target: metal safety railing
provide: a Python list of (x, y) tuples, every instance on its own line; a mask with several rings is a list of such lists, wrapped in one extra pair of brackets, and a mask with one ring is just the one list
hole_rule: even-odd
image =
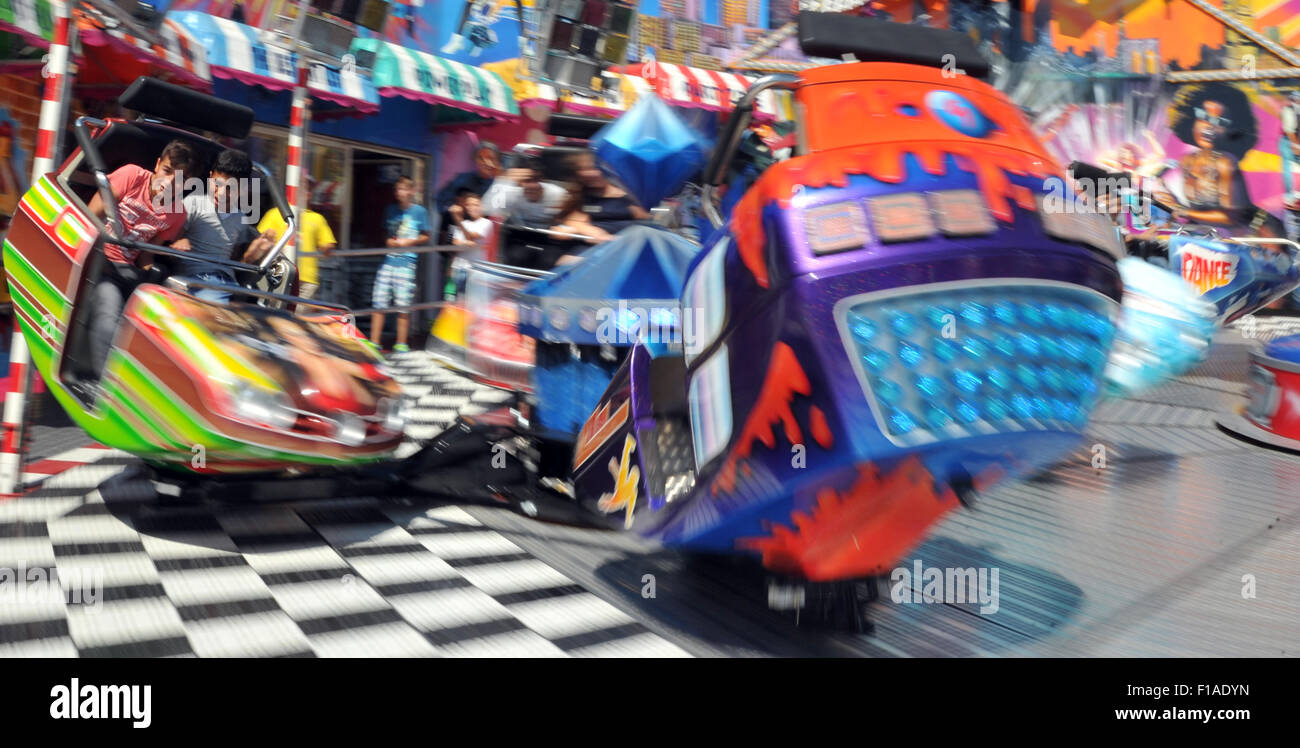
[[(385, 257), (396, 254), (432, 255), (441, 257), (457, 255), (474, 248), (454, 245), (430, 245), (404, 248), (377, 247), (335, 250), (328, 253), (316, 252), (298, 252), (300, 274), (302, 258), (316, 259), (319, 288), (314, 298), (326, 302), (351, 306), (354, 314), (394, 314), (432, 310), (445, 306), (447, 302), (439, 299), (418, 301), (420, 296), (441, 295), (443, 288), (436, 287), (423, 294), (419, 292), (423, 285), (417, 280), (417, 302), (408, 306), (376, 308), (372, 306), (371, 297), (375, 276)], [(348, 262), (362, 257), (364, 262)], [(444, 272), (438, 277), (446, 277)]]

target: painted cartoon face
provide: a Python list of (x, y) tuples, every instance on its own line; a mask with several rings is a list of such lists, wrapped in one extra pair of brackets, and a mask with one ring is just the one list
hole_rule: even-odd
[(1197, 146), (1204, 149), (1212, 149), (1220, 137), (1231, 124), (1231, 120), (1224, 116), (1225, 108), (1222, 103), (1208, 99), (1201, 106), (1196, 108), (1195, 113), (1197, 121), (1193, 130), (1194, 141)]

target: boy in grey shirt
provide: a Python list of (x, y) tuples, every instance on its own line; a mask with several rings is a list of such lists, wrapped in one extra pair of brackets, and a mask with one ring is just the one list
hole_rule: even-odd
[[(181, 238), (171, 248), (189, 252), (194, 259), (178, 260), (177, 274), (207, 283), (239, 287), (229, 267), (204, 260), (208, 258), (231, 260), (237, 247), (249, 245), (242, 255), (262, 255), (274, 242), (274, 232), (260, 235), (241, 209), (239, 198), (241, 191), (251, 191), (252, 164), (248, 157), (239, 151), (227, 149), (219, 155), (209, 174), (207, 194), (194, 194), (185, 198), (186, 219)], [(232, 293), (219, 289), (201, 288), (193, 294), (200, 299), (221, 303), (229, 302)]]

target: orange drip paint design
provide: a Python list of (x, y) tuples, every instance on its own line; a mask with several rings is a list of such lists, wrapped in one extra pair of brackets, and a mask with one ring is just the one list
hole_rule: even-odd
[(762, 180), (739, 201), (733, 212), (733, 229), (740, 258), (754, 277), (759, 286), (766, 288), (770, 285), (764, 254), (766, 239), (763, 223), (763, 208), (768, 201), (764, 191), (760, 189)]
[(810, 513), (795, 512), (790, 516), (795, 529), (779, 525), (770, 526), (770, 536), (738, 539), (737, 547), (761, 553), (764, 566), (774, 571), (801, 576), (812, 581), (825, 581), (883, 574), (920, 541), (933, 523), (959, 503), (953, 491), (946, 487), (937, 492), (933, 478), (917, 457), (911, 457), (890, 474), (882, 477), (875, 465), (860, 466), (856, 481), (842, 493), (832, 488), (825, 488), (818, 492), (816, 504)]
[(781, 422), (787, 440), (793, 445), (802, 442), (802, 434), (792, 409), (795, 394), (811, 395), (811, 387), (808, 379), (791, 348), (782, 341), (774, 346), (768, 373), (758, 398), (732, 451), (727, 457), (712, 486), (712, 493), (734, 490), (738, 465), (751, 455), (755, 441), (760, 441), (770, 449), (777, 445), (773, 425)]
[(993, 215), (1003, 223), (1013, 221), (1012, 201), (1029, 211), (1035, 208), (1033, 193), (1029, 188), (1011, 183), (1008, 174), (1046, 179), (1058, 173), (1057, 165), (1047, 156), (975, 141), (941, 141), (929, 143), (907, 142), (869, 144), (807, 155), (771, 166), (739, 202), (733, 212), (732, 227), (740, 257), (761, 287), (769, 287), (770, 279), (765, 257), (766, 236), (762, 220), (764, 206), (774, 201), (783, 209), (791, 208), (791, 199), (800, 188), (847, 187), (850, 175), (866, 175), (890, 184), (902, 183), (906, 177), (906, 155), (914, 155), (926, 172), (936, 175), (944, 174), (947, 156), (956, 157), (959, 167), (976, 175), (978, 186)]
[(819, 445), (825, 449), (829, 449), (833, 444), (833, 435), (830, 430), (826, 420), (825, 415), (821, 409), (816, 406), (811, 406), (809, 417), (810, 430), (814, 439)]

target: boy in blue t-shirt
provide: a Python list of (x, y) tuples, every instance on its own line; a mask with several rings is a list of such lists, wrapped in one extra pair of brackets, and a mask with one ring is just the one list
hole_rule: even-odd
[[(411, 178), (402, 175), (394, 185), (396, 203), (389, 205), (385, 213), (386, 247), (399, 248), (428, 245), (430, 234), (427, 211), (422, 205), (413, 204), (414, 184)], [(416, 285), (417, 254), (412, 252), (400, 252), (387, 255), (376, 276), (372, 296), (373, 308), (406, 307), (413, 303)], [(402, 352), (408, 351), (409, 312), (400, 312), (397, 323), (397, 341), (393, 351)], [(372, 316), (371, 340), (380, 347), (384, 324), (384, 314), (375, 312)]]

